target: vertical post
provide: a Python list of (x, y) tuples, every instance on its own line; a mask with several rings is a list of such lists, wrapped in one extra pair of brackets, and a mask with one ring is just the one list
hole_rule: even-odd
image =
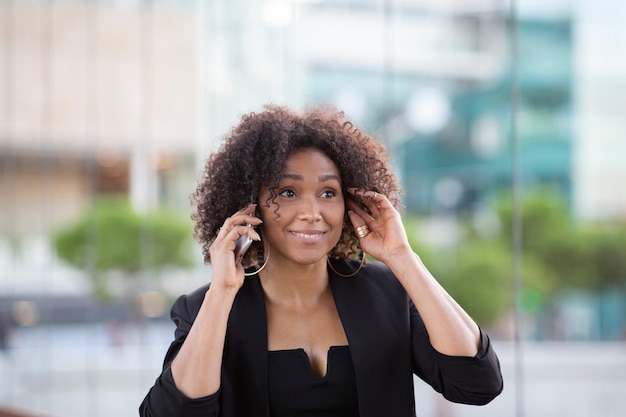
[(516, 0), (510, 0), (509, 20), (510, 72), (511, 79), (510, 88), (511, 113), (510, 120), (512, 183), (512, 215), (513, 285), (514, 319), (515, 403), (515, 417), (524, 417), (524, 385), (523, 362), (522, 329), (523, 324), (521, 307), (523, 285), (522, 268), (522, 245), (523, 241), (522, 230), (522, 221), (520, 163), (519, 141), (518, 130), (519, 90), (518, 80), (517, 15)]

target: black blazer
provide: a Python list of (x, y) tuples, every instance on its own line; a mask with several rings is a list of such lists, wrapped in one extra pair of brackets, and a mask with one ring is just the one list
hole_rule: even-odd
[[(431, 345), (423, 322), (404, 289), (386, 266), (378, 262), (371, 262), (353, 278), (341, 278), (329, 270), (331, 287), (340, 318), (346, 333), (355, 369), (360, 413), (361, 417), (390, 416), (415, 416), (413, 373), (418, 376), (451, 401), (479, 405), (488, 403), (502, 391), (503, 385), (499, 362), (486, 334), (482, 333), (482, 347), (476, 357), (451, 357), (438, 353)], [(257, 276), (248, 277), (237, 295), (229, 317), (223, 358), (221, 387), (217, 393), (198, 399), (188, 399), (175, 388), (169, 367), (185, 339), (198, 312), (208, 285), (178, 299), (172, 308), (171, 316), (177, 327), (175, 337), (165, 357), (163, 371), (140, 406), (140, 415), (144, 417), (175, 416), (269, 417), (267, 374), (267, 327), (263, 292)], [(343, 270), (359, 267), (343, 265)]]

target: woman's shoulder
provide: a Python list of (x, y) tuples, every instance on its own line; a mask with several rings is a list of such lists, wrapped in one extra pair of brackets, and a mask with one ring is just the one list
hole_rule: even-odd
[(199, 310), (200, 305), (203, 301), (206, 293), (210, 287), (210, 283), (207, 283), (187, 293), (180, 296), (178, 301), (184, 300), (184, 301), (188, 306), (197, 305)]
[[(198, 313), (203, 302), (206, 294), (212, 284), (210, 282), (179, 296), (172, 306), (172, 312), (179, 315), (184, 315), (194, 319)], [(247, 278), (238, 293), (236, 299), (248, 299), (251, 297), (259, 297), (258, 293), (260, 289), (260, 285), (256, 276), (252, 276)]]
[(211, 284), (206, 284), (195, 289), (188, 293), (178, 296), (171, 309), (171, 314), (172, 318), (177, 317), (186, 317), (191, 320), (195, 319), (196, 316), (204, 299), (204, 297), (210, 285)]
[[(389, 312), (395, 311), (402, 315), (408, 307), (408, 295), (399, 281), (392, 272), (384, 263), (377, 261), (369, 261), (353, 277), (342, 277), (335, 275), (331, 275), (331, 285), (338, 307), (352, 306), (356, 311), (361, 311), (362, 307), (367, 306), (368, 311)], [(346, 261), (345, 268), (352, 267), (354, 272), (359, 266), (360, 262)]]

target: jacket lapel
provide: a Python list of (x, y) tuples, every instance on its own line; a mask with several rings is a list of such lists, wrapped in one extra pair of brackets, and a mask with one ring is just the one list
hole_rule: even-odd
[(407, 297), (395, 278), (389, 279), (373, 264), (361, 270), (357, 276), (349, 278), (340, 277), (329, 270), (331, 288), (340, 318), (347, 336), (354, 365), (360, 412), (361, 417), (371, 417), (383, 415), (414, 416), (412, 377), (410, 359), (410, 348)]
[(223, 361), (225, 369), (223, 373), (228, 380), (224, 380), (222, 393), (224, 405), (228, 404), (233, 406), (233, 410), (222, 410), (224, 416), (241, 416), (246, 415), (264, 417), (269, 417), (269, 407), (267, 377), (267, 324), (264, 297), (258, 276), (247, 277), (236, 298), (230, 314)]

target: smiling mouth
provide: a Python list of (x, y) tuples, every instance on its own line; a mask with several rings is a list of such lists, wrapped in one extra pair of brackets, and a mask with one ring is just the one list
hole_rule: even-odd
[(324, 234), (324, 232), (314, 233), (291, 232), (294, 236), (298, 237), (304, 240), (315, 241), (319, 240)]

